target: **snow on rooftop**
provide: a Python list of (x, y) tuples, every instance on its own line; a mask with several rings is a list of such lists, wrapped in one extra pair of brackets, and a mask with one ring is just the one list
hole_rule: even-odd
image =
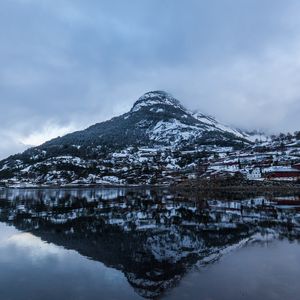
[(264, 171), (267, 172), (300, 172), (299, 170), (291, 167), (285, 166), (271, 166), (273, 167), (265, 168)]

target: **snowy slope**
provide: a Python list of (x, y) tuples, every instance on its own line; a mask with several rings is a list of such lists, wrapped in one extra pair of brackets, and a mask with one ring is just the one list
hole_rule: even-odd
[[(149, 174), (163, 168), (172, 169), (177, 169), (191, 163), (190, 159), (185, 160), (179, 156), (175, 157), (175, 152), (186, 150), (198, 151), (202, 147), (228, 147), (240, 149), (250, 144), (246, 134), (220, 123), (213, 118), (199, 113), (195, 114), (182, 106), (180, 102), (168, 93), (161, 91), (153, 91), (145, 94), (136, 101), (129, 112), (104, 122), (96, 124), (84, 130), (72, 133), (49, 141), (38, 147), (32, 148), (21, 154), (12, 156), (0, 163), (0, 179), (13, 179), (17, 182), (25, 180), (32, 182), (63, 184), (72, 182), (77, 183), (95, 182), (100, 183), (111, 181), (115, 183), (126, 182), (126, 178), (134, 175), (129, 172), (133, 169), (144, 172), (145, 164), (152, 156), (151, 169), (147, 166)], [(155, 154), (147, 153), (143, 149), (154, 149)], [(120, 174), (123, 180), (116, 179)]]

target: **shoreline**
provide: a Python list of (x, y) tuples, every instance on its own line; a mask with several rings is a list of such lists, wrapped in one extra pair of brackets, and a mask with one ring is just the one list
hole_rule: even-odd
[(227, 199), (243, 199), (251, 197), (256, 197), (263, 196), (267, 197), (290, 196), (300, 196), (300, 184), (296, 183), (286, 182), (244, 181), (218, 180), (214, 181), (203, 180), (199, 181), (192, 181), (170, 188), (175, 191), (179, 191), (186, 195), (191, 194), (198, 197), (215, 197)]
[(106, 189), (113, 188), (117, 188), (119, 189), (124, 188), (129, 189), (127, 188), (134, 189), (144, 189), (148, 188), (155, 189), (160, 188), (158, 189), (164, 188), (168, 188), (171, 186), (169, 185), (136, 185), (138, 184), (132, 185), (123, 185), (111, 184), (113, 185), (107, 184), (82, 184), (78, 185), (40, 185), (32, 186), (34, 185), (28, 186), (6, 186), (0, 187), (0, 191), (2, 189), (78, 189), (93, 189), (97, 188), (102, 189), (100, 188)]
[(63, 185), (54, 185), (18, 186), (1, 186), (0, 190), (21, 189), (19, 190), (42, 189), (64, 189), (68, 190), (75, 189), (150, 189), (154, 190), (157, 189), (166, 189), (173, 193), (186, 195), (191, 194), (206, 197), (204, 196), (216, 197), (214, 196), (222, 197), (235, 196), (244, 198), (246, 196), (263, 196), (284, 195), (300, 195), (300, 184), (288, 182), (273, 182), (251, 181), (246, 181), (210, 180), (202, 180), (196, 181), (188, 181), (183, 183), (166, 185), (136, 185), (98, 184)]

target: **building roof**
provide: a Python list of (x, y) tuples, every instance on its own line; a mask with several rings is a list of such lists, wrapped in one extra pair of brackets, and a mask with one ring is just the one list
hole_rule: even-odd
[(292, 167), (278, 166), (274, 166), (267, 168), (263, 171), (266, 173), (276, 173), (274, 172), (279, 173), (299, 173), (300, 175), (300, 170)]

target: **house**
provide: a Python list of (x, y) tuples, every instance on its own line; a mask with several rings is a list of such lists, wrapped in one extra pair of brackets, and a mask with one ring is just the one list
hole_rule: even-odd
[(300, 163), (296, 163), (298, 164), (294, 164), (293, 167), (294, 168), (300, 170)]
[(250, 180), (258, 180), (262, 178), (262, 176), (261, 169), (259, 168), (252, 168), (254, 169), (250, 169), (246, 174), (247, 179)]
[(269, 180), (282, 181), (296, 181), (300, 180), (300, 170), (292, 167), (270, 167), (272, 168), (265, 169), (264, 176), (265, 178)]
[(210, 169), (218, 171), (233, 172), (235, 172), (239, 170), (240, 168), (240, 162), (238, 161), (226, 161), (228, 162), (216, 163), (210, 165)]

